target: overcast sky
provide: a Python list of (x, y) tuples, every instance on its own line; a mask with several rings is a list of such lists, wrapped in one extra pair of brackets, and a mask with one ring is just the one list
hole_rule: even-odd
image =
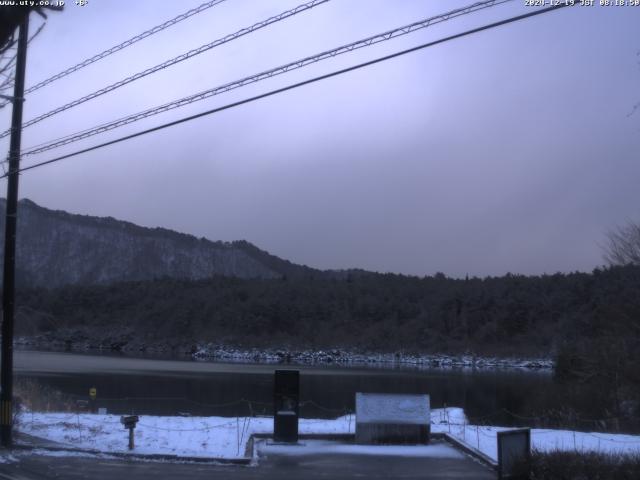
[[(323, 269), (355, 267), (425, 276), (440, 271), (450, 276), (553, 273), (559, 271), (589, 271), (603, 263), (601, 247), (607, 230), (630, 219), (640, 219), (640, 113), (628, 116), (640, 97), (640, 7), (576, 6), (455, 40), (370, 67), (24, 173), (20, 181), (20, 195), (52, 209), (123, 219), (149, 227), (160, 226), (216, 240), (245, 239), (283, 258)], [(471, 3), (446, 0), (334, 0), (148, 77), (24, 130), (24, 148), (249, 75), (284, 63)], [(24, 119), (28, 119), (167, 59), (302, 3), (288, 0), (229, 0), (27, 96)], [(199, 0), (165, 1), (89, 0), (83, 8), (68, 0), (63, 14), (51, 13), (43, 31), (29, 46), (27, 71), (28, 86), (203, 2)], [(65, 153), (516, 14), (533, 11), (520, 0), (510, 2), (156, 116), (73, 145), (22, 159), (24, 166)], [(9, 127), (9, 107), (0, 112), (3, 128)], [(34, 15), (31, 32), (42, 22)]]

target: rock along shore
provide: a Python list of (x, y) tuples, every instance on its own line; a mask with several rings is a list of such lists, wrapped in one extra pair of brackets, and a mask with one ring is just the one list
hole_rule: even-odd
[(459, 355), (443, 354), (418, 354), (399, 351), (386, 353), (349, 350), (336, 348), (319, 350), (309, 349), (265, 348), (244, 348), (212, 343), (202, 344), (195, 342), (182, 343), (130, 341), (107, 339), (100, 341), (93, 341), (87, 338), (71, 338), (61, 339), (44, 336), (20, 337), (16, 339), (15, 344), (18, 348), (76, 352), (81, 353), (96, 353), (117, 352), (134, 356), (175, 357), (187, 357), (195, 360), (227, 362), (314, 365), (369, 366), (384, 368), (409, 367), (422, 368), (508, 369), (553, 370), (554, 362), (548, 358), (539, 358), (487, 356), (480, 356), (469, 353)]

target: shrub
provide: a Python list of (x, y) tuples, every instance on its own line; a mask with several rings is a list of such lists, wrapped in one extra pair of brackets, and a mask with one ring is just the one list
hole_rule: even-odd
[(623, 454), (592, 452), (578, 452), (556, 451), (547, 452), (533, 451), (528, 475), (523, 473), (527, 470), (524, 465), (519, 465), (520, 478), (531, 480), (636, 480), (640, 478), (640, 454)]

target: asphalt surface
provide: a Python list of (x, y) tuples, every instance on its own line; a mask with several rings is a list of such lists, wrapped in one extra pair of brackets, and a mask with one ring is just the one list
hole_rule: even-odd
[(45, 455), (34, 452), (15, 452), (8, 462), (0, 464), (0, 480), (90, 479), (95, 480), (117, 479), (122, 480), (206, 479), (271, 480), (296, 479), (310, 480), (347, 479), (457, 479), (492, 480), (496, 478), (495, 472), (467, 456), (459, 454), (448, 457), (409, 457), (394, 455), (371, 455), (315, 452), (309, 454), (301, 453), (294, 454), (266, 452), (259, 458), (255, 466), (220, 465), (196, 463), (174, 463), (151, 461), (138, 461), (91, 456), (59, 456)]

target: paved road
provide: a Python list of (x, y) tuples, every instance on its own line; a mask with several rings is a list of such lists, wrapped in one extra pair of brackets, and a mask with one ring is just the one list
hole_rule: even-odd
[(331, 452), (323, 453), (316, 451), (309, 453), (265, 452), (256, 466), (226, 466), (206, 464), (188, 464), (133, 461), (95, 457), (59, 457), (22, 453), (14, 454), (15, 462), (0, 464), (0, 480), (49, 480), (53, 479), (134, 480), (194, 479), (267, 480), (297, 479), (310, 480), (373, 479), (454, 479), (495, 480), (495, 473), (486, 467), (459, 453), (451, 447), (442, 447), (452, 449), (452, 455), (437, 457), (406, 457), (395, 455), (369, 455)]

